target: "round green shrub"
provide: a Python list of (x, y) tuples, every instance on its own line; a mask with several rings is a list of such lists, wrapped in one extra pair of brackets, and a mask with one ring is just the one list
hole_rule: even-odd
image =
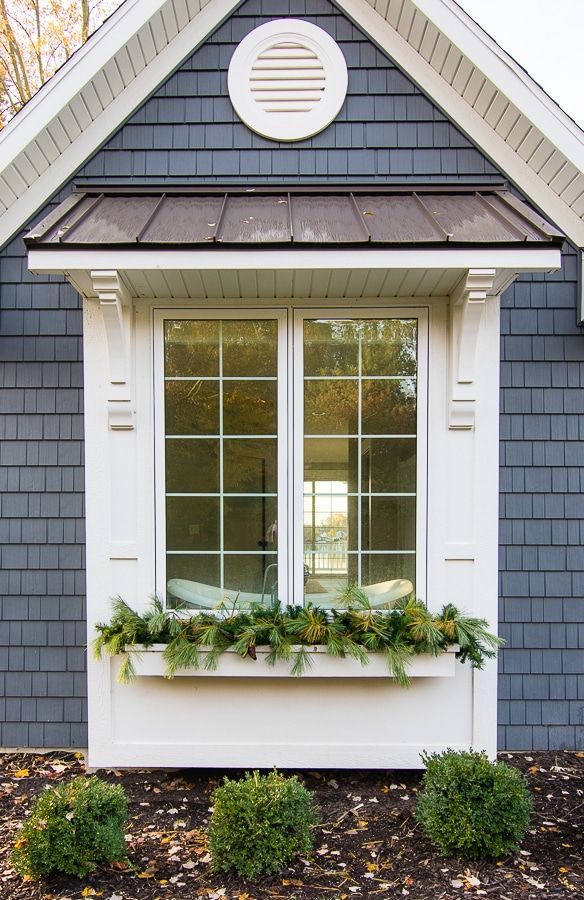
[(415, 814), (427, 835), (444, 855), (452, 855), (471, 859), (502, 856), (515, 849), (526, 831), (532, 806), (531, 798), (523, 777), (518, 771), (501, 762), (491, 763), (485, 753), (447, 751), (441, 754), (421, 755), (427, 769), (422, 779), (423, 791), (419, 798)]
[(224, 784), (216, 789), (212, 795), (213, 809), (209, 830), (209, 843), (214, 869), (223, 873), (234, 870), (243, 877), (253, 879), (264, 874), (275, 874), (298, 853), (307, 853), (312, 847), (311, 827), (316, 821), (312, 803), (312, 795), (298, 780), (297, 776), (285, 777), (275, 770), (267, 775), (245, 773), (244, 780), (234, 781), (224, 778)]
[(96, 778), (81, 777), (44, 792), (34, 802), (29, 816), (20, 830), (11, 855), (11, 864), (20, 874), (35, 877), (45, 877), (57, 872), (73, 875), (83, 876), (102, 864), (125, 860), (127, 856), (124, 837), (124, 826), (127, 819), (127, 800), (122, 786), (111, 785)]

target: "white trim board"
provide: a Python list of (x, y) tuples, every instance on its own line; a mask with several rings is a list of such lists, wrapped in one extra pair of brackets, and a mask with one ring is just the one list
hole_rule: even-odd
[(274, 271), (294, 269), (330, 269), (339, 270), (362, 269), (407, 269), (411, 270), (489, 268), (534, 272), (555, 270), (561, 267), (561, 251), (559, 247), (546, 245), (538, 248), (526, 248), (519, 243), (516, 248), (493, 248), (387, 249), (346, 250), (322, 249), (311, 250), (293, 249), (273, 251), (267, 250), (178, 250), (174, 251), (106, 249), (63, 250), (31, 248), (29, 252), (29, 268), (34, 273), (43, 272), (53, 274), (84, 270), (121, 270), (162, 271), (185, 270), (227, 271), (232, 270)]
[[(376, 0), (337, 0), (337, 5), (428, 94), (488, 157), (578, 246), (584, 245), (584, 134), (547, 96), (452, 0)], [(201, 8), (200, 0), (127, 0), (82, 49), (72, 57), (0, 134), (0, 155), (4, 162), (0, 178), (0, 247), (22, 227), (187, 56), (240, 4), (231, 0), (211, 0)], [(459, 82), (446, 64), (449, 53), (465, 62), (466, 77)], [(514, 123), (506, 130), (501, 127), (504, 109), (511, 112)], [(481, 107), (481, 95), (491, 96), (491, 103)], [(501, 110), (497, 116), (491, 115), (496, 98)], [(89, 104), (83, 92), (90, 89), (94, 102)], [(482, 86), (477, 92), (470, 89), (473, 82)], [(513, 137), (518, 129), (524, 137)]]

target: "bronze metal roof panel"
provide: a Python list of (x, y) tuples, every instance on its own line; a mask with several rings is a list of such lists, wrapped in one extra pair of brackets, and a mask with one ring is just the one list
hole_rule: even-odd
[(141, 227), (154, 210), (159, 200), (156, 196), (126, 197), (102, 196), (95, 205), (86, 214), (72, 222), (65, 235), (60, 238), (62, 242), (80, 244), (113, 244), (134, 242)]
[(422, 206), (414, 195), (355, 195), (355, 201), (373, 242), (407, 243), (443, 241), (445, 236), (443, 231)]
[(531, 244), (562, 241), (562, 234), (509, 192), (484, 186), (480, 189), (456, 185), (449, 187), (418, 189), (391, 186), (317, 191), (299, 187), (279, 191), (234, 188), (219, 190), (170, 186), (160, 190), (144, 187), (95, 190), (73, 194), (25, 237), (27, 245), (59, 248), (119, 246), (142, 247), (228, 246), (253, 247), (282, 245), (335, 246), (407, 246), (453, 244), (468, 246)]
[(452, 242), (477, 243), (498, 243), (521, 240), (526, 240), (527, 235), (495, 212), (483, 199), (482, 195), (476, 194), (451, 196), (444, 194), (427, 194), (420, 198), (430, 215), (444, 230)]
[(325, 244), (351, 243), (368, 241), (369, 237), (368, 231), (364, 225), (351, 194), (339, 195), (291, 195), (292, 203), (291, 211), (293, 240), (298, 243)]
[(158, 208), (139, 237), (140, 242), (147, 243), (173, 244), (211, 242), (215, 238), (224, 201), (224, 193), (208, 196), (169, 196), (165, 194)]
[(232, 243), (278, 243), (289, 242), (291, 238), (289, 200), (286, 194), (272, 196), (249, 193), (242, 196), (227, 197), (217, 237), (217, 241)]

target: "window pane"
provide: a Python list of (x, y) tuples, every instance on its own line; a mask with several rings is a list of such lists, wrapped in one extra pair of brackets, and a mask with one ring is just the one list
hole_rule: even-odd
[(362, 491), (367, 493), (388, 492), (410, 493), (416, 491), (416, 440), (411, 438), (403, 439), (399, 438), (387, 439), (363, 438), (362, 443)]
[(224, 320), (223, 325), (223, 376), (277, 376), (277, 320), (265, 320), (261, 321), (247, 320)]
[[(395, 578), (413, 578), (416, 544), (417, 386), (417, 320), (389, 318), (305, 322), (303, 517), (305, 596), (317, 604), (334, 605), (338, 591), (351, 582), (368, 585)], [(413, 435), (405, 439), (393, 435)], [(318, 438), (309, 435), (332, 435)]]
[(305, 356), (304, 361), (304, 375), (356, 375), (358, 371), (359, 341), (359, 323), (340, 321), (306, 321), (304, 328)]
[(361, 582), (364, 586), (378, 584), (396, 579), (407, 579), (415, 586), (415, 554), (371, 554), (363, 553), (361, 560), (362, 569)]
[[(358, 549), (358, 528), (357, 513), (358, 501), (356, 497), (349, 497), (333, 493), (335, 488), (334, 484), (330, 494), (304, 495), (304, 548), (320, 554), (324, 558), (333, 555), (346, 554), (347, 549)], [(323, 490), (326, 483), (318, 482), (318, 490)]]
[(348, 435), (357, 433), (358, 413), (358, 384), (356, 380), (327, 380), (323, 381), (306, 381), (304, 392), (304, 410), (305, 434), (341, 434)]
[(166, 409), (165, 424), (167, 434), (217, 434), (219, 430), (219, 383), (215, 381), (166, 381), (165, 386)]
[(390, 497), (371, 496), (362, 499), (362, 549), (381, 550), (415, 550), (416, 522), (416, 508), (415, 497)]
[(231, 497), (224, 500), (224, 549), (228, 551), (237, 550), (277, 550), (277, 498), (255, 497)]
[(166, 504), (166, 520), (167, 550), (216, 550), (219, 545), (219, 499), (214, 497), (167, 497)]
[(211, 608), (221, 601), (220, 576), (220, 555), (180, 555), (168, 554), (166, 560), (167, 592), (167, 604), (171, 607), (187, 606), (185, 607)]
[(362, 381), (362, 426), (364, 434), (416, 434), (416, 383), (414, 379), (405, 378), (391, 381), (374, 379)]
[(164, 322), (165, 332), (165, 376), (217, 376), (219, 372), (219, 343), (220, 323), (216, 321), (200, 320), (168, 320)]
[(224, 450), (224, 492), (267, 493), (275, 493), (277, 489), (277, 439), (225, 439), (223, 444)]
[(277, 431), (277, 381), (267, 382), (239, 381), (223, 381), (223, 426), (224, 434), (254, 434), (275, 435)]
[[(223, 319), (211, 320), (167, 320), (164, 325), (165, 351), (165, 458), (167, 585), (170, 604), (183, 600), (195, 606), (215, 607), (222, 597), (233, 600), (236, 591), (248, 591), (257, 601), (265, 589), (271, 596), (277, 581), (276, 552), (277, 546), (277, 363), (278, 329), (276, 319)], [(266, 570), (270, 566), (270, 584), (265, 579)]]
[(404, 375), (415, 375), (417, 367), (417, 324), (415, 320), (383, 319), (375, 321), (363, 322), (362, 375), (383, 375), (387, 376)]
[(219, 441), (206, 439), (167, 439), (165, 443), (166, 451), (166, 486), (167, 492), (198, 493), (211, 493), (219, 491)]
[(305, 490), (315, 491), (316, 487), (307, 487), (311, 482), (326, 481), (343, 481), (348, 492), (357, 492), (358, 450), (358, 443), (357, 439), (339, 438), (326, 439), (305, 439), (304, 444), (304, 470)]
[[(228, 554), (224, 557), (225, 581), (225, 589), (231, 591), (240, 591), (244, 595), (239, 598), (241, 602), (250, 601), (270, 603), (272, 596), (277, 596), (277, 567), (275, 554), (255, 555), (244, 555), (240, 556)], [(246, 597), (245, 593), (252, 593), (252, 597)]]

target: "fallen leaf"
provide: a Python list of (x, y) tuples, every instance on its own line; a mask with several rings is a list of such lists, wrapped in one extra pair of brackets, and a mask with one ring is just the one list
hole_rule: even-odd
[(13, 777), (18, 779), (23, 778), (25, 778), (29, 776), (29, 769), (18, 769), (13, 773)]

